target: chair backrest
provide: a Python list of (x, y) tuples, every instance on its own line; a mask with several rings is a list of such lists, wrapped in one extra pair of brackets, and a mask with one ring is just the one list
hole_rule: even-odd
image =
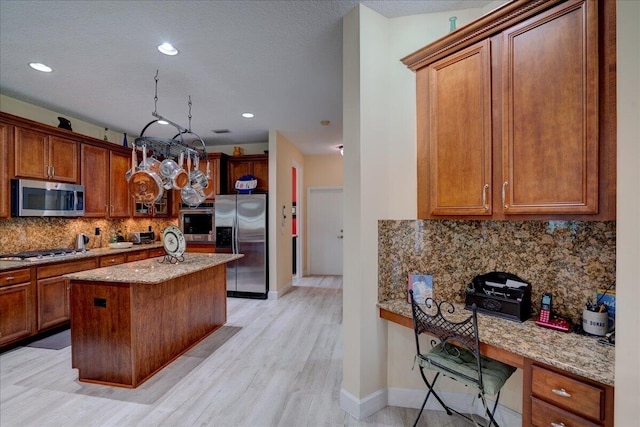
[[(409, 290), (411, 302), (417, 353), (418, 357), (421, 353), (419, 338), (419, 334), (426, 333), (436, 338), (430, 340), (431, 347), (435, 347), (440, 343), (445, 350), (453, 357), (460, 357), (460, 349), (466, 350), (474, 356), (477, 370), (479, 374), (477, 378), (471, 378), (482, 390), (482, 370), (477, 321), (477, 308), (475, 304), (472, 305), (472, 314), (461, 321), (451, 320), (456, 308), (448, 301), (437, 302), (431, 298), (427, 298), (424, 304), (426, 311), (415, 301), (412, 290)], [(448, 314), (449, 318), (445, 317), (444, 312)]]

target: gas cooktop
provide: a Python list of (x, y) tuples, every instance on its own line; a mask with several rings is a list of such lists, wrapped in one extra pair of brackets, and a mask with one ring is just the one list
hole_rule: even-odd
[(86, 253), (89, 249), (80, 250), (65, 248), (55, 248), (57, 249), (52, 249), (32, 251), (28, 251), (10, 254), (0, 254), (0, 260), (11, 261), (36, 261), (55, 258), (59, 258), (73, 256)]

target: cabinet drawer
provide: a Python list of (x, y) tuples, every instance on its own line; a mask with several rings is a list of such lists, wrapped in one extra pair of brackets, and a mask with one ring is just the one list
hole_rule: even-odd
[(113, 254), (115, 255), (101, 257), (99, 261), (99, 266), (102, 267), (110, 266), (125, 263), (125, 255), (123, 254)]
[(535, 398), (532, 398), (532, 425), (535, 427), (560, 426), (569, 427), (598, 427), (602, 425), (596, 424), (576, 415)]
[(604, 390), (586, 383), (534, 365), (532, 368), (532, 395), (558, 406), (571, 411), (577, 414), (597, 420), (604, 420)]
[(148, 257), (148, 253), (145, 249), (145, 251), (140, 251), (126, 254), (126, 262), (130, 262), (147, 259)]
[(53, 277), (62, 275), (96, 268), (96, 262), (95, 258), (89, 258), (89, 259), (60, 263), (61, 264), (47, 265), (38, 267), (37, 272), (38, 279)]
[(15, 270), (8, 272), (0, 273), (0, 286), (11, 285), (24, 282), (28, 282), (31, 280), (30, 269), (25, 269)]
[(149, 250), (149, 256), (150, 258), (163, 256), (167, 253), (166, 252), (164, 248), (155, 248)]

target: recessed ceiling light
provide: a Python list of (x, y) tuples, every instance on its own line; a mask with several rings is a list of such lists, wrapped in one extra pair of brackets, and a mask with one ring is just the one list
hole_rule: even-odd
[(46, 65), (41, 63), (32, 62), (28, 64), (30, 65), (29, 66), (34, 69), (43, 72), (52, 72), (52, 68)]
[(242, 113), (242, 117), (247, 118), (253, 118), (254, 116), (254, 114), (249, 112), (244, 112), (246, 113)]
[(178, 54), (178, 50), (169, 43), (165, 42), (157, 47), (160, 52), (166, 55), (173, 56)]

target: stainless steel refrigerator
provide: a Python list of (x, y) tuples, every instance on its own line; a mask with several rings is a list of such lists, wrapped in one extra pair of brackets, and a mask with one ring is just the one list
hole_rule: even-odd
[(233, 297), (267, 299), (268, 293), (268, 257), (267, 234), (267, 194), (237, 194), (235, 195), (217, 195), (215, 201), (216, 252), (223, 253), (235, 253), (244, 254), (243, 258), (227, 264), (227, 295)]

